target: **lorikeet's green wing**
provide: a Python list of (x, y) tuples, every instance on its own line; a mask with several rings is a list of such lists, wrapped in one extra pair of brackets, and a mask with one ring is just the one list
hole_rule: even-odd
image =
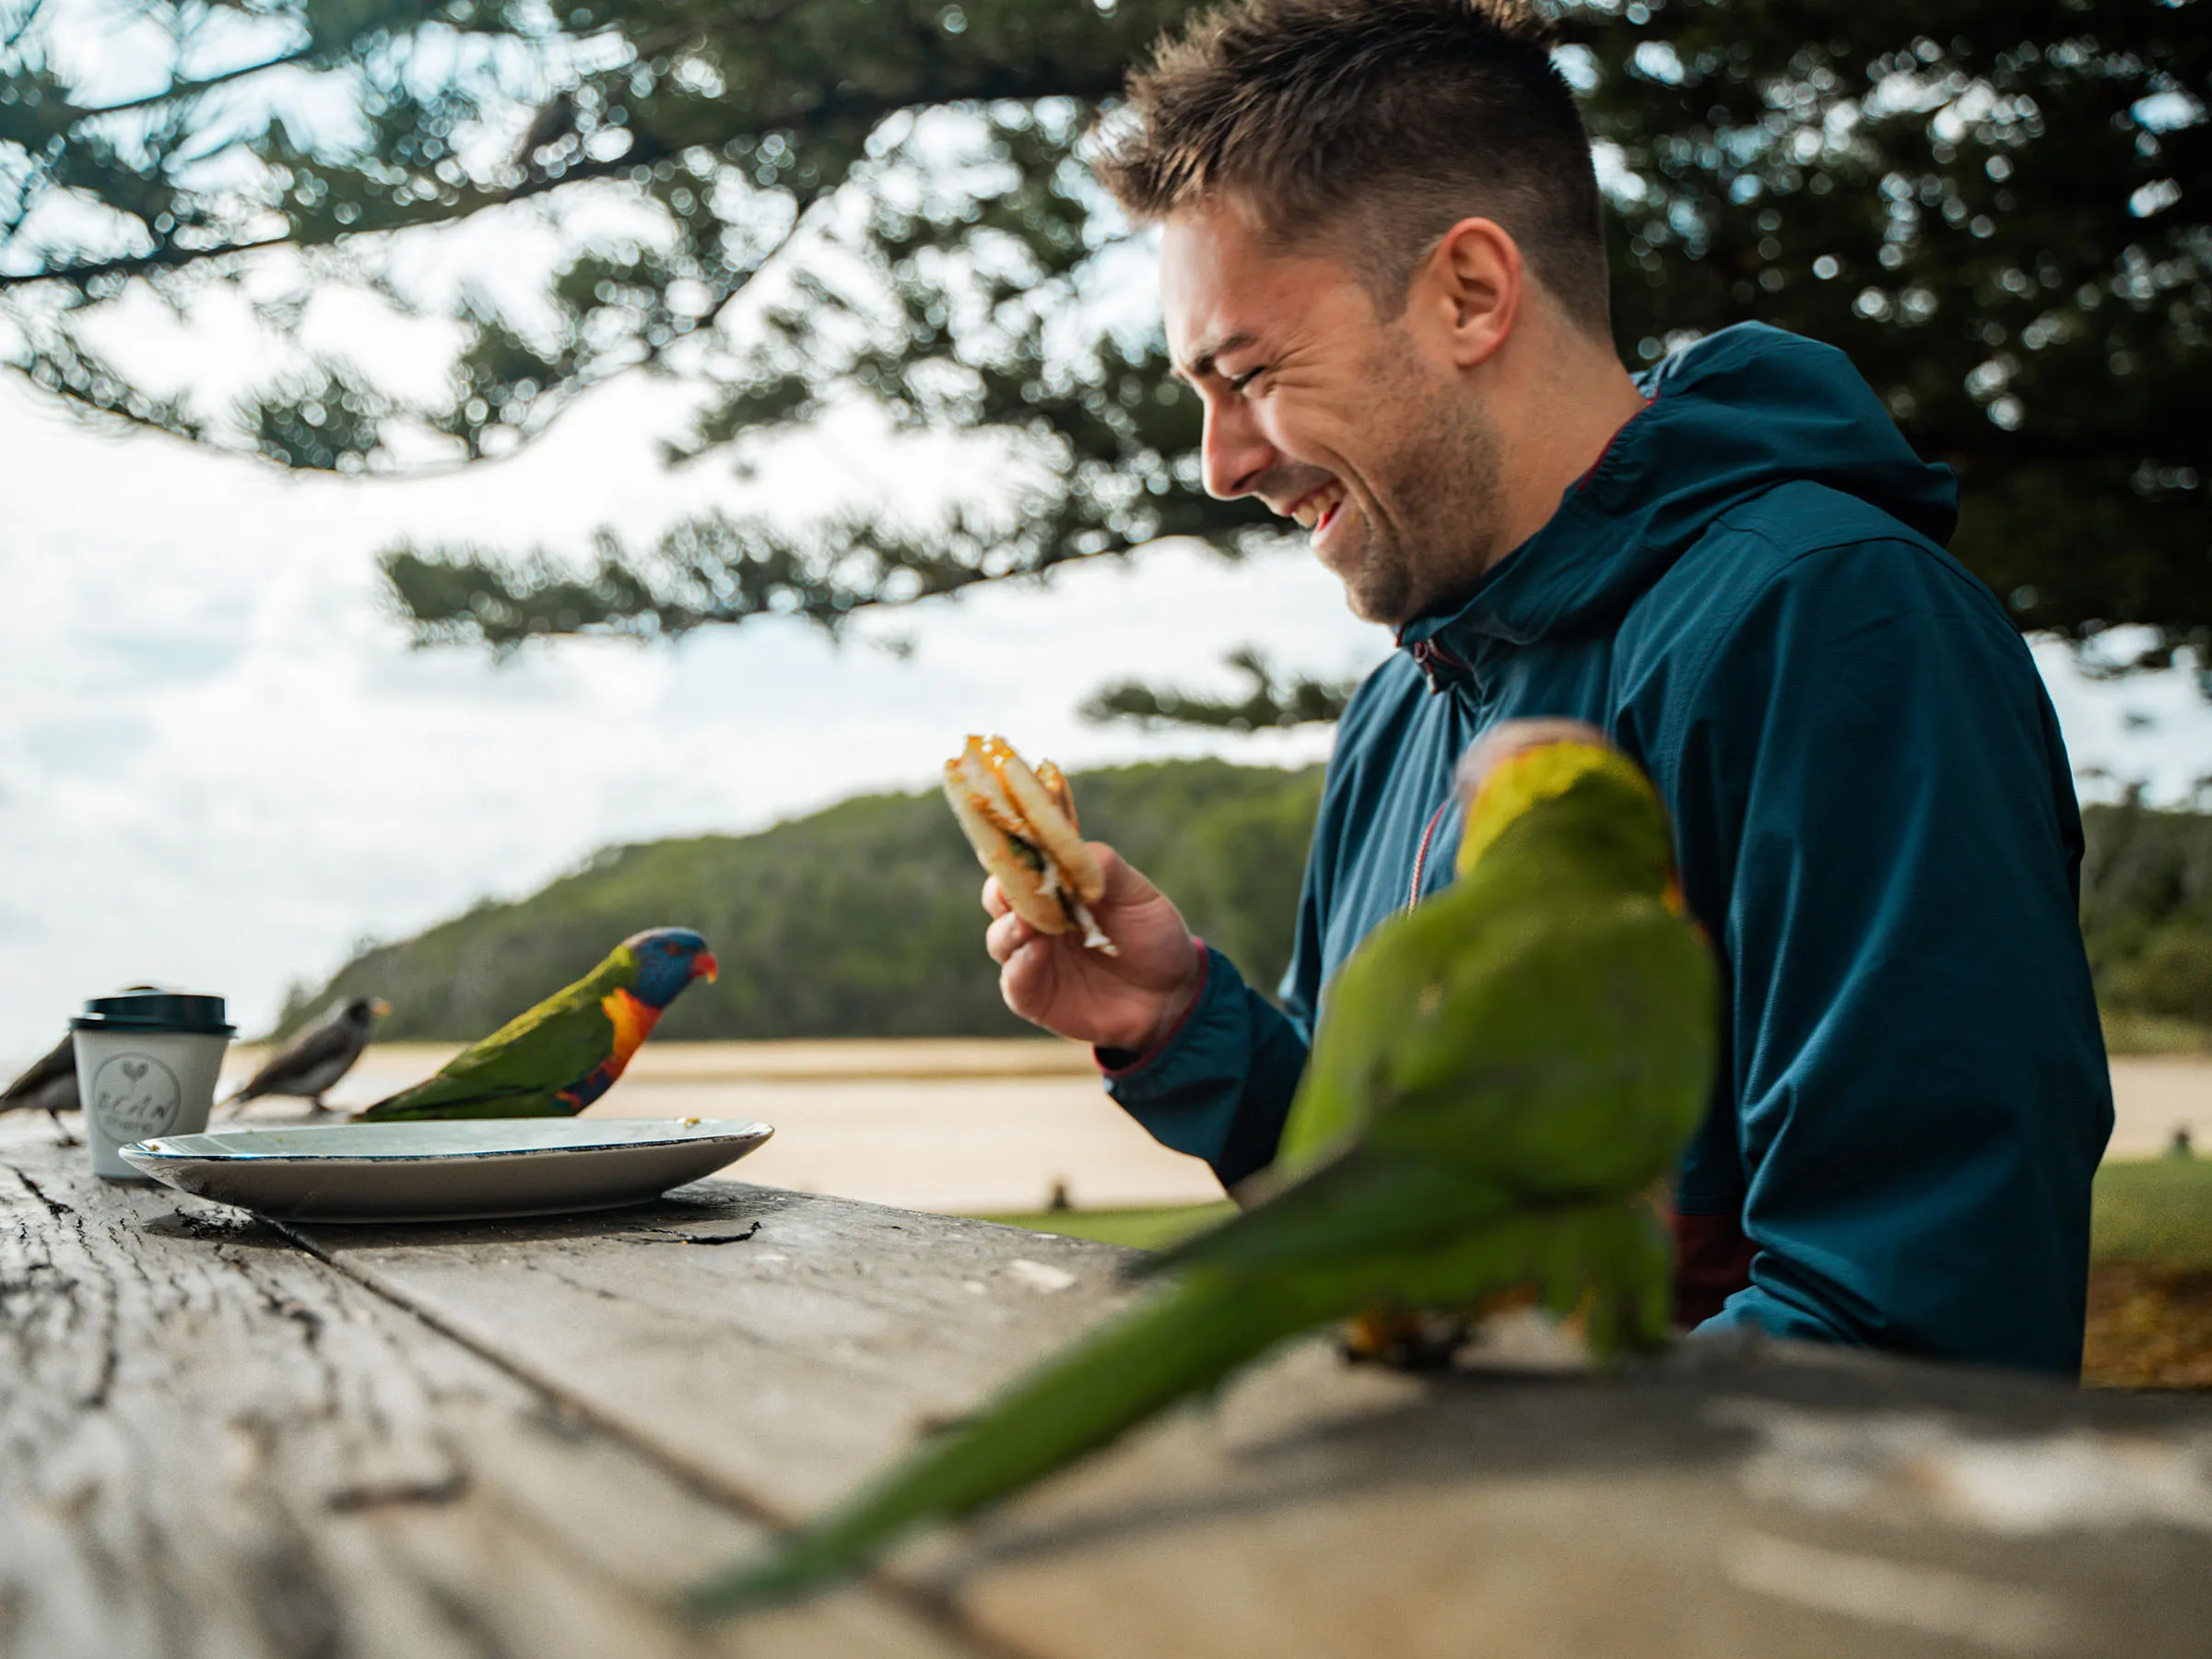
[(609, 1055), (615, 1041), (614, 1024), (601, 1004), (608, 993), (635, 974), (627, 947), (619, 947), (590, 975), (546, 999), (459, 1054), (431, 1078), (372, 1105), (359, 1115), (365, 1121), (436, 1117), (559, 1115), (572, 1109), (555, 1099), (555, 1091), (577, 1082)]
[[(1278, 1186), (1303, 1175), (1364, 1132), (1369, 1119), (1432, 1080), (1450, 1085), (1458, 1079), (1469, 1051), (1469, 1003), (1497, 1016), (1501, 994), (1524, 1004), (1534, 1018), (1514, 1024), (1515, 1049), (1542, 1051), (1562, 1036), (1562, 1018), (1590, 989), (1576, 983), (1586, 964), (1555, 947), (1559, 929), (1609, 924), (1609, 900), (1593, 897), (1577, 909), (1547, 892), (1528, 890), (1511, 867), (1476, 869), (1451, 888), (1379, 926), (1340, 971), (1328, 994), (1305, 1081), (1286, 1123), (1272, 1172)], [(1638, 905), (1637, 914), (1677, 958), (1705, 955), (1690, 928), (1658, 906)], [(1562, 969), (1565, 984), (1532, 982), (1545, 964), (1521, 961), (1534, 950)], [(1483, 1042), (1500, 1033), (1486, 1026), (1475, 1035)], [(1692, 967), (1688, 982), (1693, 984), (1710, 972)]]
[(1439, 1159), (1467, 1173), (1504, 1183), (1524, 1203), (1571, 1202), (1636, 1192), (1665, 1172), (1705, 1112), (1717, 1046), (1718, 971), (1692, 926), (1653, 899), (1628, 899), (1593, 906), (1539, 924), (1527, 911), (1499, 919), (1489, 951), (1448, 964), (1396, 1021), (1371, 1141), (1378, 1148)]
[[(1316, 1083), (1361, 1078), (1375, 1112), (1356, 1147), (1253, 1209), (1144, 1265), (1147, 1274), (1206, 1264), (1258, 1267), (1317, 1262), (1349, 1252), (1416, 1251), (1516, 1210), (1628, 1197), (1664, 1173), (1704, 1112), (1712, 1062), (1715, 983), (1711, 960), (1688, 926), (1654, 901), (1630, 901), (1540, 926), (1513, 914), (1497, 919), (1483, 947), (1453, 957), (1433, 950), (1429, 931), (1396, 924), (1370, 947), (1395, 959), (1331, 1004), (1315, 1047)], [(1441, 907), (1410, 914), (1404, 922), (1457, 921)]]
[(1270, 1176), (1276, 1185), (1300, 1179), (1359, 1136), (1379, 1103), (1394, 1037), (1429, 982), (1456, 957), (1486, 957), (1484, 917), (1493, 907), (1464, 884), (1381, 925), (1344, 965), (1330, 988), (1306, 1074), (1286, 1124)]

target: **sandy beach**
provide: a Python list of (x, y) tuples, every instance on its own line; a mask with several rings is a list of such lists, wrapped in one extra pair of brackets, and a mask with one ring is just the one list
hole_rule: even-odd
[[(729, 1173), (734, 1177), (915, 1208), (960, 1213), (1013, 1212), (1044, 1207), (1057, 1184), (1082, 1209), (1205, 1202), (1220, 1193), (1204, 1164), (1159, 1147), (1102, 1093), (1087, 1048), (1050, 1039), (648, 1044), (594, 1116), (747, 1118), (772, 1124), (777, 1136)], [(2176, 1126), (2187, 1126), (2198, 1149), (2212, 1154), (2212, 1061), (2122, 1058), (2112, 1065), (2118, 1119), (2110, 1156), (2138, 1159), (2163, 1152)], [(435, 1070), (455, 1045), (377, 1044), (330, 1097), (333, 1106), (357, 1108)], [(262, 1050), (239, 1048), (226, 1069), (226, 1091), (258, 1065)], [(249, 1115), (291, 1116), (295, 1103), (279, 1102)]]
[(2151, 1157), (2166, 1151), (2176, 1128), (2186, 1129), (2198, 1154), (2212, 1155), (2212, 1061), (2190, 1058), (2116, 1058), (2112, 1064), (2117, 1121), (2107, 1156), (2115, 1159)]

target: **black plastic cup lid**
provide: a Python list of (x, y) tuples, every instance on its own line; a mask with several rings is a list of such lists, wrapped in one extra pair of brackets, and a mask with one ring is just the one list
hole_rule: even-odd
[(150, 991), (127, 993), (88, 1000), (85, 1014), (71, 1019), (72, 1030), (109, 1030), (232, 1035), (236, 1028), (226, 1021), (225, 1001), (220, 995)]

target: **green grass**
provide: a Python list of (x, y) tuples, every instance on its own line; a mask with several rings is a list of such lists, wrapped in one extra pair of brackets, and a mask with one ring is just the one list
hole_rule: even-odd
[[(2151, 1263), (2182, 1271), (2212, 1271), (2212, 1157), (2108, 1162), (2097, 1175), (2092, 1231), (2092, 1259), (2100, 1264), (2124, 1261)], [(982, 1218), (1038, 1231), (1147, 1249), (1164, 1248), (1230, 1215), (1234, 1206), (1224, 1202), (1208, 1205), (1100, 1211), (1033, 1212)]]
[(2185, 1272), (2212, 1271), (2212, 1158), (2167, 1158), (2107, 1163), (2097, 1175), (2092, 1229), (2092, 1260), (2097, 1263), (2138, 1262)]
[(984, 1217), (981, 1218), (1047, 1233), (1146, 1249), (1162, 1249), (1232, 1214), (1234, 1206), (1225, 1201), (1213, 1204), (1119, 1210), (1034, 1212)]

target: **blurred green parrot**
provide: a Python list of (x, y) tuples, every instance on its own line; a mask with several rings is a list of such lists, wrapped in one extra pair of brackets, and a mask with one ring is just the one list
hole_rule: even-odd
[(356, 1122), (574, 1115), (610, 1088), (674, 998), (697, 977), (714, 979), (718, 965), (700, 935), (686, 928), (661, 928), (640, 933), (617, 947), (590, 974), (550, 996), (456, 1056), (431, 1077), (363, 1109)]
[(1243, 1214), (1137, 1269), (1172, 1281), (1031, 1371), (830, 1511), (690, 1594), (695, 1615), (726, 1616), (801, 1595), (860, 1568), (916, 1526), (965, 1516), (1094, 1450), (1176, 1400), (1208, 1389), (1284, 1338), (1347, 1317), (1349, 1349), (1396, 1361), (1442, 1359), (1494, 1298), (1530, 1294), (1579, 1324), (1596, 1359), (1665, 1341), (1671, 1301), (1671, 1245), (1652, 1195), (1705, 1112), (1717, 1052), (1718, 978), (1707, 942), (1682, 912), (1665, 810), (1647, 779), (1592, 727), (1548, 720), (1503, 724), (1469, 749), (1456, 780), (1465, 817), (1453, 885), (1373, 931), (1334, 982), (1265, 1198)]

